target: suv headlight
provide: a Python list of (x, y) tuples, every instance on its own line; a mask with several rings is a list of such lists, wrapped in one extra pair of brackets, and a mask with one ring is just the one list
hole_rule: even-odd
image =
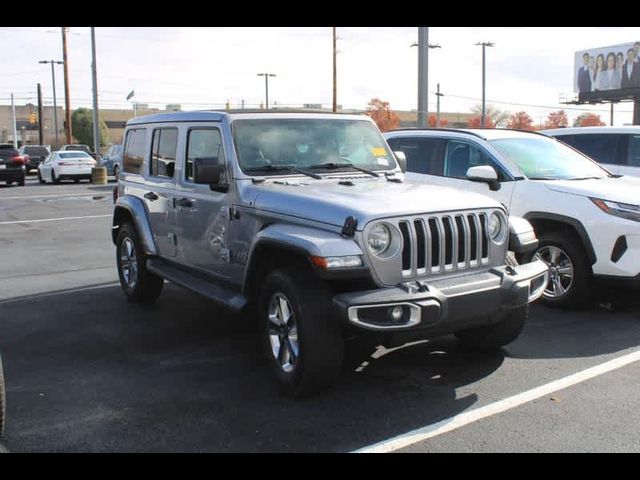
[(494, 212), (489, 215), (488, 226), (488, 232), (491, 239), (496, 242), (499, 242), (502, 236), (504, 228), (504, 222), (502, 217), (496, 212)]
[(390, 247), (392, 239), (392, 233), (388, 226), (382, 223), (378, 223), (370, 230), (367, 239), (367, 243), (369, 248), (375, 255), (380, 256), (384, 254)]
[(616, 202), (593, 198), (589, 198), (593, 203), (604, 212), (609, 214), (629, 220), (640, 222), (640, 206), (636, 205)]

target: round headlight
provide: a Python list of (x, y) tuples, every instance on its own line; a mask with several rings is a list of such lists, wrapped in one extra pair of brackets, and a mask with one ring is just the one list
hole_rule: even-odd
[(367, 242), (370, 249), (373, 253), (379, 256), (383, 254), (389, 247), (391, 243), (391, 232), (387, 226), (383, 224), (376, 224), (370, 231), (368, 235)]
[(502, 231), (502, 221), (500, 216), (494, 211), (489, 217), (489, 222), (488, 229), (489, 235), (491, 239), (495, 240), (501, 235)]

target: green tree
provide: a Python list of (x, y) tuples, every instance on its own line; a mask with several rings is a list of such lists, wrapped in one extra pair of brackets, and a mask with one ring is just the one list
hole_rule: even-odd
[[(84, 108), (78, 108), (72, 115), (71, 119), (73, 136), (79, 143), (88, 145), (92, 148), (94, 143), (93, 138), (93, 115), (92, 110)], [(100, 120), (99, 123), (100, 146), (106, 146), (109, 142), (109, 131), (104, 121)]]

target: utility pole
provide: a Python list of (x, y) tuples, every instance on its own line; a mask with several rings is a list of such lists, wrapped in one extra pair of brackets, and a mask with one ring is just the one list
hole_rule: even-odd
[(63, 60), (64, 79), (65, 89), (65, 128), (66, 144), (72, 144), (72, 134), (71, 119), (70, 100), (69, 83), (68, 66), (67, 43), (67, 27), (61, 27), (62, 31)]
[(41, 85), (39, 82), (37, 85), (38, 109), (38, 118), (39, 140), (39, 144), (44, 146), (44, 137), (43, 133), (44, 123), (43, 115), (42, 100), (42, 96)]
[(481, 127), (485, 129), (486, 107), (485, 101), (486, 85), (486, 55), (485, 51), (486, 47), (492, 47), (496, 44), (489, 42), (479, 42), (474, 45), (478, 46), (482, 45), (482, 104)]
[(438, 82), (437, 86), (437, 90), (436, 94), (437, 100), (437, 105), (436, 124), (436, 128), (440, 128), (440, 97), (445, 95), (440, 92), (440, 85)]
[(97, 76), (96, 48), (95, 39), (95, 27), (91, 27), (91, 31), (92, 71), (93, 101), (93, 126), (94, 150), (96, 157), (96, 165), (92, 170), (92, 183), (101, 184), (107, 184), (107, 175), (106, 168), (102, 166), (100, 151), (100, 135), (99, 120), (98, 99)]
[(53, 93), (53, 104), (54, 108), (53, 112), (54, 124), (55, 136), (56, 146), (59, 146), (59, 133), (57, 117), (57, 105), (56, 94), (55, 73), (54, 64), (58, 64), (62, 65), (65, 63), (62, 61), (47, 60), (43, 60), (38, 62), (41, 64), (51, 64), (52, 79)]
[(265, 78), (265, 98), (266, 110), (270, 109), (269, 108), (269, 104), (268, 85), (268, 78), (271, 77), (276, 77), (276, 74), (270, 73), (258, 73), (257, 76), (264, 76)]
[(12, 118), (13, 130), (14, 147), (17, 149), (18, 148), (17, 139), (17, 130), (16, 113), (15, 109), (14, 96), (12, 92), (11, 94)]
[(424, 128), (427, 126), (428, 116), (428, 55), (429, 51), (428, 42), (429, 27), (418, 27), (418, 101), (417, 124), (417, 128)]
[(333, 33), (333, 113), (337, 112), (337, 63), (336, 58), (337, 54), (336, 43), (337, 45), (336, 34), (336, 27), (332, 27)]

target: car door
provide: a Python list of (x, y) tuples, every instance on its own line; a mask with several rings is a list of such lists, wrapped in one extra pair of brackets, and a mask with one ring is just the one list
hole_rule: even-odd
[[(220, 125), (196, 125), (186, 125), (185, 139), (184, 160), (181, 164), (180, 178), (177, 192), (176, 205), (178, 245), (178, 261), (185, 265), (227, 280), (230, 275), (230, 263), (229, 230), (231, 194), (224, 187), (229, 185), (226, 157)], [(213, 158), (216, 157), (221, 167), (220, 186), (197, 184), (193, 183), (193, 162), (195, 158)]]
[[(509, 208), (515, 182), (498, 160), (494, 156), (481, 146), (466, 139), (425, 137), (405, 138), (398, 142), (389, 142), (393, 150), (403, 151), (407, 157), (407, 176), (410, 180), (446, 186), (479, 193), (490, 196)], [(466, 173), (469, 168), (481, 165), (489, 165), (495, 169), (500, 183), (500, 190), (492, 191), (487, 183), (473, 182), (466, 178)], [(407, 141), (411, 139), (415, 147), (413, 154), (416, 158), (415, 162), (410, 162), (411, 150), (407, 148), (411, 144)]]

